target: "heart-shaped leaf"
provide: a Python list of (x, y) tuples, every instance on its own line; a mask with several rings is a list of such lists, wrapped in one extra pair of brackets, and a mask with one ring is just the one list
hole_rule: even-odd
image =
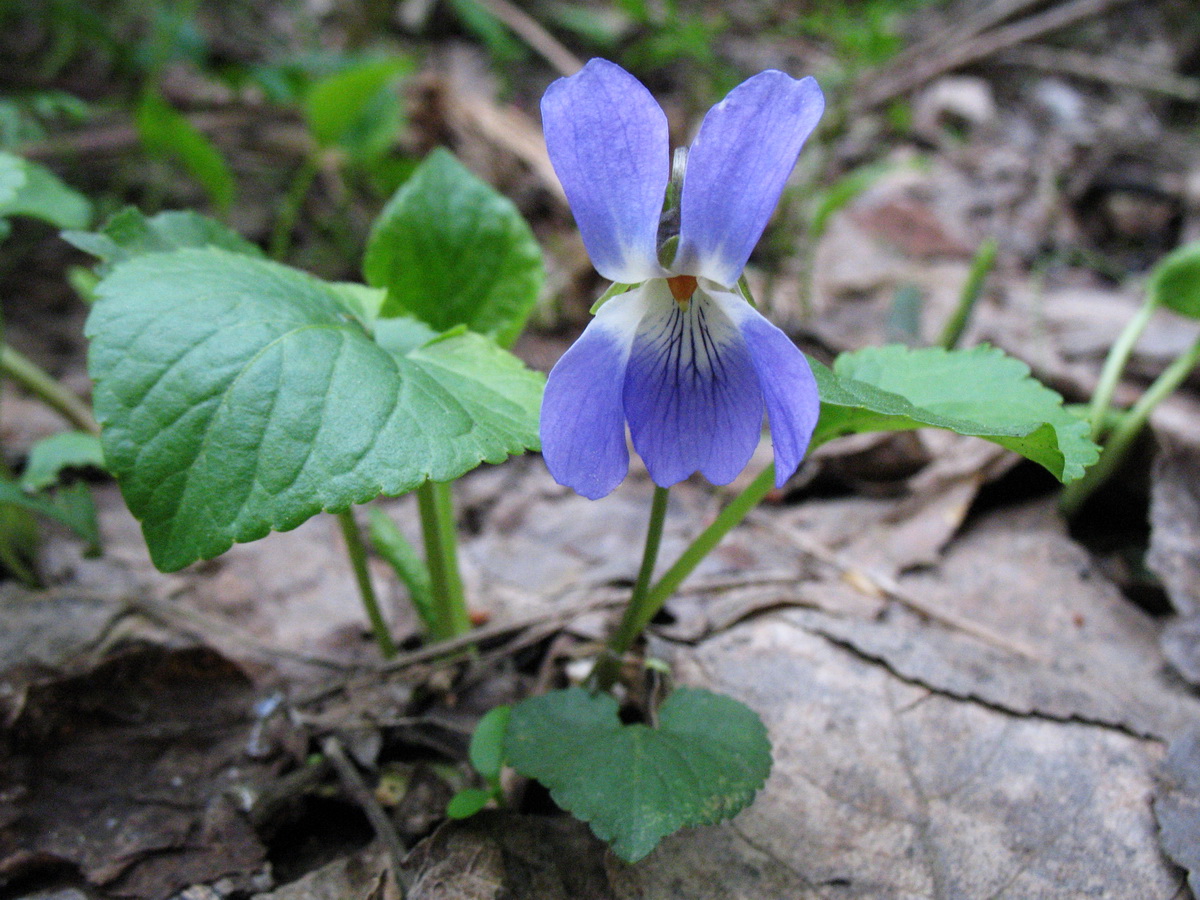
[(403, 113), (399, 95), (394, 86), (399, 78), (412, 70), (413, 63), (403, 56), (366, 60), (321, 78), (311, 86), (304, 99), (304, 111), (310, 130), (318, 145), (324, 148), (338, 146), (354, 157), (362, 158), (380, 155), (388, 150), (401, 126)]
[(1180, 314), (1193, 318), (1200, 318), (1200, 241), (1194, 241), (1177, 249), (1160, 260), (1151, 273), (1147, 286), (1147, 291), (1152, 301), (1163, 305)]
[(660, 708), (657, 727), (620, 722), (617, 701), (608, 694), (592, 694), (579, 687), (524, 700), (512, 708), (505, 745), (507, 761), (520, 773), (538, 780), (549, 789), (555, 802), (582, 820), (623, 859), (632, 863), (646, 856), (664, 837), (684, 827), (713, 823), (729, 818), (748, 805), (765, 781), (772, 763), (767, 732), (755, 713), (736, 700), (701, 689), (679, 687)]
[(46, 168), (10, 153), (0, 152), (0, 220), (13, 216), (25, 216), (38, 219), (61, 228), (86, 228), (92, 214), (91, 205), (87, 198), (67, 185)]
[(229, 546), (293, 528), (321, 510), (339, 511), (382, 494), (399, 495), (429, 479), (446, 482), (486, 461), (495, 463), (537, 445), (538, 410), (544, 378), (482, 335), (454, 333), (399, 354), (379, 345), (355, 316), (344, 289), (279, 264), (213, 248), (144, 255), (120, 264), (101, 282), (87, 327), (96, 414), (103, 427), (104, 456), (144, 534), (155, 564), (168, 572), (224, 552)]
[(465, 168), (448, 151), (435, 149), (387, 204), (374, 225), (364, 260), (364, 280), (389, 292), (382, 316), (413, 315), (440, 331), (459, 325), (493, 336), (504, 347), (514, 342), (536, 301), (543, 277), (540, 249), (529, 228), (513, 204)]
[(1028, 365), (989, 346), (949, 351), (938, 348), (911, 349), (900, 345), (867, 348), (838, 356), (832, 370), (813, 362), (822, 404), (820, 419), (812, 441), (813, 448), (840, 435), (859, 432), (903, 430), (931, 426), (988, 439), (1040, 464), (1065, 483), (1079, 478), (1098, 457), (1099, 450), (1090, 439), (1088, 423), (1063, 408), (1061, 396), (1032, 379)]
[(103, 470), (105, 466), (100, 440), (92, 434), (83, 432), (61, 432), (39, 440), (31, 447), (25, 468), (20, 477), (19, 484), (25, 491), (38, 491), (51, 487), (58, 479), (63, 470), (75, 468), (94, 468)]

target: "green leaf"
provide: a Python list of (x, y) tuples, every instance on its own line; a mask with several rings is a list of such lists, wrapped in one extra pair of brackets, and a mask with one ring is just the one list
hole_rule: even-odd
[(232, 173), (216, 145), (184, 116), (173, 108), (156, 92), (148, 90), (143, 96), (134, 116), (143, 145), (153, 154), (174, 159), (203, 186), (213, 203), (220, 209), (228, 209), (234, 199), (235, 183)]
[(81, 228), (88, 226), (92, 213), (91, 203), (83, 195), (68, 186), (46, 168), (9, 153), (0, 152), (0, 219), (16, 216), (25, 216), (38, 219), (60, 228)]
[(304, 105), (305, 115), (314, 138), (322, 148), (340, 147), (356, 158), (368, 158), (382, 154), (388, 150), (403, 122), (403, 112), (395, 87), (396, 80), (413, 70), (408, 58), (392, 57), (364, 62), (320, 79), (307, 93)]
[(512, 708), (506, 704), (492, 709), (481, 718), (475, 729), (470, 743), (469, 756), (472, 764), (478, 773), (490, 782), (497, 782), (504, 762), (504, 743)]
[(440, 148), (432, 152), (387, 204), (373, 227), (364, 261), (365, 281), (388, 290), (383, 316), (413, 315), (440, 331), (462, 323), (472, 330), (494, 336), (502, 346), (512, 345), (535, 304), (544, 277), (540, 249), (528, 226), (512, 203), (463, 167), (450, 153)]
[(62, 432), (43, 439), (35, 443), (30, 450), (26, 466), (20, 477), (20, 486), (27, 491), (37, 491), (51, 486), (57, 482), (62, 471), (71, 468), (91, 468), (104, 469), (103, 453), (99, 438), (84, 432)]
[(1165, 257), (1152, 269), (1147, 288), (1150, 300), (1163, 305), (1182, 315), (1192, 318), (1200, 318), (1200, 240), (1180, 247)]
[(505, 747), (508, 763), (520, 773), (538, 780), (549, 789), (556, 803), (590, 825), (596, 836), (610, 843), (618, 856), (630, 863), (646, 856), (663, 837), (683, 827), (714, 823), (729, 818), (748, 805), (770, 772), (771, 756), (766, 730), (754, 712), (731, 698), (695, 688), (679, 688), (662, 704), (657, 727), (621, 724), (616, 700), (608, 694), (592, 694), (579, 687), (524, 700), (512, 708)]
[(335, 286), (279, 264), (211, 248), (146, 255), (122, 263), (101, 283), (86, 329), (96, 414), (103, 427), (104, 455), (132, 512), (140, 520), (154, 563), (167, 572), (226, 551), (232, 543), (255, 540), (274, 530), (290, 530), (321, 510), (341, 511), (382, 494), (401, 495), (428, 480), (449, 481), (477, 466), (537, 447), (538, 410), (545, 379), (484, 337), (468, 333), (437, 340), (404, 354), (391, 353), (372, 339)]
[(463, 26), (485, 44), (492, 55), (498, 62), (513, 62), (521, 59), (527, 56), (525, 46), (512, 35), (504, 24), (476, 0), (450, 0), (450, 4)]
[(51, 495), (26, 493), (15, 481), (0, 476), (0, 504), (8, 504), (29, 510), (57, 521), (66, 526), (88, 542), (91, 547), (98, 547), (100, 539), (94, 504), (86, 485), (80, 483), (57, 491)]
[(97, 232), (65, 231), (61, 236), (74, 246), (100, 259), (99, 273), (104, 274), (117, 264), (133, 257), (151, 253), (164, 253), (184, 248), (216, 247), (256, 257), (263, 256), (261, 249), (218, 221), (191, 211), (165, 211), (148, 218), (136, 207), (128, 207), (114, 214)]
[(986, 438), (1042, 465), (1064, 483), (1077, 479), (1098, 458), (1099, 450), (1090, 439), (1088, 423), (1063, 408), (1061, 397), (1032, 378), (1028, 365), (989, 346), (951, 351), (935, 348), (912, 349), (897, 345), (868, 348), (839, 356), (832, 371), (813, 361), (822, 403), (821, 415), (811, 446), (817, 446), (836, 437), (857, 432), (905, 430), (929, 426)]
[(446, 815), (452, 819), (463, 819), (468, 818), (481, 811), (494, 796), (493, 792), (479, 788), (468, 788), (460, 791), (453, 797), (447, 806)]

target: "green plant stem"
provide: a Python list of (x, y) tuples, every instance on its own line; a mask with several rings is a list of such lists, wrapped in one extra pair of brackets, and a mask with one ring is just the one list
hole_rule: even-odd
[(659, 579), (636, 605), (631, 601), (620, 626), (607, 645), (607, 651), (598, 664), (592, 681), (599, 687), (608, 688), (613, 682), (603, 682), (608, 670), (619, 664), (619, 660), (671, 596), (711, 550), (768, 494), (774, 484), (774, 464), (768, 466), (738, 495), (721, 511), (711, 524), (694, 539), (676, 561)]
[(1111, 405), (1113, 396), (1133, 349), (1149, 322), (1158, 305), (1151, 296), (1127, 325), (1109, 351), (1090, 405), (1088, 418), (1092, 440), (1098, 440), (1103, 432), (1106, 415)]
[(1110, 478), (1124, 460), (1132, 444), (1141, 432), (1154, 408), (1177, 388), (1194, 368), (1200, 365), (1200, 340), (1189, 351), (1176, 359), (1153, 383), (1113, 430), (1105, 444), (1099, 461), (1079, 480), (1067, 486), (1059, 506), (1065, 515), (1070, 516), (1077, 512), (1090, 495)]
[(965, 283), (960, 294), (959, 301), (953, 313), (946, 323), (938, 343), (944, 349), (951, 350), (957, 346), (971, 318), (974, 309), (981, 295), (987, 277), (994, 267), (998, 246), (994, 239), (988, 238), (981, 244), (974, 258)]
[(337, 514), (353, 571), (355, 575), (360, 595), (376, 641), (384, 657), (390, 659), (396, 656), (397, 648), (381, 612), (372, 584), (367, 561), (367, 554), (365, 546), (351, 508)]
[(430, 638), (436, 642), (465, 634), (471, 627), (457, 559), (457, 538), (451, 484), (427, 481), (417, 489), (417, 494), (426, 554), (426, 564), (430, 574), (432, 590), (431, 629)]
[[(598, 660), (592, 678), (595, 685), (602, 690), (610, 689), (619, 675), (621, 658), (636, 639), (645, 625), (638, 625), (644, 614), (643, 608), (650, 588), (661, 542), (670, 489), (656, 486), (653, 497), (641, 564), (629, 602), (626, 607), (620, 624), (607, 643), (606, 651)], [(654, 616), (652, 611), (645, 619), (647, 623)]]
[(305, 200), (320, 167), (317, 157), (313, 154), (306, 158), (294, 175), (287, 192), (281, 203), (272, 231), (269, 247), (270, 258), (281, 262), (286, 258), (290, 249), (293, 232)]
[(99, 436), (100, 428), (87, 405), (33, 362), (5, 343), (0, 351), (0, 372), (17, 382), (57, 412), (78, 429)]

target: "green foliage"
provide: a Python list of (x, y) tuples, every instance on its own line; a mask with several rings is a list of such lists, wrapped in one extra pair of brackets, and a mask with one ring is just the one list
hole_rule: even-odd
[(905, 15), (930, 4), (931, 0), (861, 0), (855, 3), (826, 3), (814, 4), (792, 21), (791, 27), (805, 36), (828, 42), (840, 64), (852, 72), (884, 63), (901, 50), (904, 42), (898, 28)]
[(452, 799), (447, 809), (447, 816), (457, 819), (466, 818), (478, 812), (493, 799), (501, 799), (500, 776), (505, 761), (504, 748), (512, 707), (505, 705), (492, 709), (480, 719), (473, 734), (469, 750), (469, 757), (473, 766), (486, 783), (488, 788), (469, 788), (458, 792)]
[(15, 149), (24, 144), (44, 140), (48, 135), (47, 125), (76, 124), (88, 118), (90, 109), (86, 102), (72, 94), (55, 90), (41, 90), (24, 95), (0, 97), (0, 148)]
[(494, 15), (475, 0), (450, 0), (450, 6), (465, 28), (474, 35), (485, 45), (495, 61), (502, 64), (516, 62), (526, 57), (527, 53), (525, 46), (512, 35), (506, 26), (497, 19)]
[(520, 773), (538, 780), (549, 789), (555, 802), (582, 820), (623, 859), (632, 863), (646, 856), (663, 837), (685, 827), (715, 823), (732, 816), (749, 804), (770, 773), (771, 755), (766, 730), (753, 711), (729, 697), (694, 688), (675, 689), (659, 710), (657, 726), (621, 724), (617, 701), (609, 694), (593, 694), (581, 688), (571, 688), (524, 700), (512, 708), (505, 745), (508, 763)]
[(1147, 287), (1148, 301), (1155, 304), (1160, 304), (1182, 315), (1192, 318), (1200, 318), (1200, 240), (1180, 247), (1159, 261), (1151, 273)]
[(716, 52), (720, 36), (728, 27), (728, 20), (724, 13), (707, 8), (691, 9), (674, 0), (652, 5), (641, 0), (622, 0), (622, 9), (639, 27), (641, 34), (629, 43), (622, 54), (623, 61), (633, 70), (654, 71), (680, 62), (692, 64), (703, 87), (701, 99), (705, 102), (725, 94), (741, 80), (741, 74), (730, 67)]
[(493, 336), (503, 346), (512, 345), (533, 308), (544, 277), (540, 249), (530, 229), (512, 203), (463, 167), (448, 151), (438, 149), (432, 152), (387, 204), (373, 227), (364, 260), (364, 277), (369, 284), (388, 289), (383, 315), (414, 315), (438, 331), (462, 324), (475, 331)]
[(360, 62), (317, 80), (307, 91), (304, 101), (304, 112), (310, 130), (318, 145), (324, 149), (337, 147), (356, 160), (368, 160), (382, 155), (388, 151), (403, 123), (403, 111), (395, 87), (397, 80), (412, 71), (412, 62), (405, 57), (390, 57)]
[(13, 479), (0, 475), (0, 506), (9, 505), (25, 509), (59, 522), (86, 540), (93, 551), (98, 548), (100, 539), (95, 510), (91, 495), (86, 486), (80, 483), (51, 492), (28, 493)]
[(912, 349), (896, 345), (870, 348), (839, 355), (832, 370), (813, 361), (823, 407), (811, 447), (845, 434), (872, 431), (892, 431), (931, 426), (988, 439), (1040, 464), (1065, 483), (1081, 477), (1086, 467), (1098, 459), (1098, 449), (1090, 439), (1087, 423), (1062, 407), (1062, 397), (1033, 379), (1027, 365), (988, 345), (953, 352), (937, 348)]
[(96, 268), (99, 275), (104, 275), (120, 262), (144, 254), (169, 252), (185, 248), (215, 247), (252, 256), (262, 256), (261, 250), (224, 225), (212, 219), (191, 211), (165, 211), (148, 218), (136, 207), (127, 207), (112, 216), (101, 228), (94, 232), (66, 231), (61, 236), (74, 246), (100, 259), (102, 264)]
[(430, 479), (448, 482), (485, 461), (495, 463), (537, 445), (538, 412), (544, 379), (483, 336), (453, 331), (405, 354), (392, 353), (375, 341), (337, 288), (301, 272), (248, 256), (211, 248), (144, 255), (121, 263), (100, 285), (86, 331), (92, 341), (89, 360), (106, 459), (133, 514), (140, 519), (154, 563), (167, 572), (278, 530), (292, 529), (319, 511), (341, 511), (382, 494), (399, 495)]
[(60, 228), (82, 228), (89, 224), (92, 213), (91, 205), (86, 197), (66, 185), (45, 167), (5, 152), (0, 152), (0, 222), (12, 216), (25, 216), (38, 219)]
[(864, 192), (885, 175), (895, 170), (895, 164), (885, 161), (863, 165), (851, 171), (828, 187), (816, 193), (813, 198), (808, 226), (809, 239), (815, 242), (824, 232), (831, 217)]
[(227, 210), (233, 202), (235, 187), (233, 174), (217, 146), (184, 116), (172, 107), (154, 89), (147, 89), (144, 93), (136, 111), (135, 120), (143, 145), (154, 155), (175, 160), (204, 188), (210, 199), (218, 209)]
[(63, 471), (69, 469), (86, 468), (105, 469), (103, 453), (99, 438), (86, 432), (61, 432), (38, 441), (31, 447), (26, 465), (19, 480), (20, 487), (27, 492), (35, 492), (48, 488), (57, 483)]

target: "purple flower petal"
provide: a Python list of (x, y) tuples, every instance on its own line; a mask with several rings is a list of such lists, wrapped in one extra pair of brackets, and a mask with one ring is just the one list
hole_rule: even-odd
[(646, 285), (649, 308), (635, 335), (625, 377), (624, 406), (635, 448), (644, 461), (654, 483), (666, 488), (699, 471), (714, 484), (728, 484), (744, 469), (761, 437), (763, 410), (762, 393), (747, 345), (729, 317), (700, 291), (696, 291), (686, 312), (678, 307), (663, 280), (653, 280)]
[(770, 218), (805, 140), (816, 126), (825, 105), (822, 93), (813, 77), (796, 80), (779, 71), (768, 70), (746, 80), (709, 111), (689, 152), (682, 193), (680, 245), (672, 270), (705, 277), (729, 288), (735, 284)]
[(607, 301), (575, 343), (562, 356), (549, 375), (541, 407), (540, 432), (544, 461), (555, 480), (592, 500), (609, 494), (624, 478), (628, 469), (628, 453), (625, 435), (625, 415), (622, 396), (626, 367), (637, 326), (646, 311), (642, 287)]
[(744, 338), (765, 399), (768, 421), (774, 449), (777, 488), (796, 471), (807, 450), (820, 413), (820, 401), (815, 379), (804, 355), (786, 335), (741, 298), (730, 293), (712, 291), (713, 299), (730, 317)]
[(620, 67), (603, 59), (592, 59), (577, 74), (556, 80), (546, 91), (541, 104), (544, 133), (551, 161), (562, 184), (592, 263), (601, 275), (616, 282), (635, 283), (664, 274), (657, 261), (657, 231), (669, 175), (669, 137), (666, 116), (644, 85)]

